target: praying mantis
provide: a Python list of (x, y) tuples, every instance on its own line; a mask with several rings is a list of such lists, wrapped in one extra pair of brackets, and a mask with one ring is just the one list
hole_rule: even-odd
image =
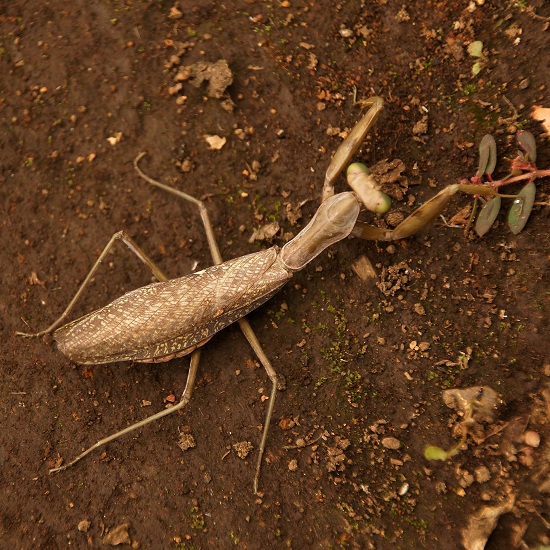
[[(134, 166), (139, 176), (150, 184), (196, 205), (201, 216), (214, 266), (170, 281), (140, 247), (123, 231), (114, 234), (71, 301), (59, 318), (46, 329), (37, 333), (17, 333), (32, 338), (52, 333), (60, 351), (76, 364), (99, 364), (127, 361), (158, 363), (191, 354), (190, 366), (185, 388), (179, 403), (98, 441), (71, 461), (49, 471), (56, 472), (69, 468), (94, 450), (122, 436), (183, 408), (191, 397), (199, 365), (201, 348), (215, 334), (232, 323), (237, 322), (266, 371), (272, 386), (260, 443), (253, 483), (254, 492), (258, 493), (260, 473), (279, 382), (277, 374), (263, 350), (245, 316), (268, 300), (299, 271), (331, 245), (351, 235), (363, 239), (388, 241), (406, 238), (426, 226), (441, 213), (453, 195), (459, 191), (487, 196), (499, 195), (496, 190), (486, 186), (465, 184), (451, 185), (430, 199), (392, 230), (378, 228), (357, 220), (362, 208), (384, 213), (389, 207), (390, 199), (377, 188), (377, 184), (362, 165), (352, 164), (348, 170), (348, 182), (352, 190), (335, 194), (334, 183), (362, 143), (383, 109), (383, 99), (374, 96), (365, 102), (368, 109), (336, 151), (327, 170), (322, 191), (322, 202), (311, 220), (299, 234), (280, 248), (276, 246), (251, 254), (223, 262), (206, 207), (203, 202), (184, 192), (168, 186), (147, 176), (138, 165), (145, 153), (136, 156)], [(62, 326), (86, 287), (113, 246), (120, 239), (151, 271), (158, 281), (125, 294), (106, 306)]]

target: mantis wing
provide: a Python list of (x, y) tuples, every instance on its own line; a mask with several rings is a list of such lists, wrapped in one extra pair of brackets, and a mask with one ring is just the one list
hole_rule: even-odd
[(127, 293), (106, 306), (60, 328), (53, 334), (59, 349), (73, 361), (80, 364), (100, 364), (126, 360), (149, 362), (159, 362), (187, 354), (206, 342), (216, 333), (266, 302), (293, 275), (280, 263), (278, 246), (266, 250), (240, 257), (183, 277), (146, 286)]

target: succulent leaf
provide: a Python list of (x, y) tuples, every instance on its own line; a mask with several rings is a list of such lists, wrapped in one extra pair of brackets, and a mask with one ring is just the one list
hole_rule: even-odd
[(519, 234), (524, 228), (531, 213), (536, 193), (536, 187), (534, 182), (530, 182), (521, 190), (510, 209), (508, 216), (508, 224), (511, 230), (515, 234)]
[(478, 215), (475, 226), (475, 230), (478, 236), (482, 237), (490, 229), (497, 217), (501, 207), (501, 197), (497, 195), (487, 202), (485, 204)]
[(484, 174), (492, 174), (496, 166), (497, 158), (497, 151), (495, 139), (492, 135), (488, 134), (482, 138), (479, 147), (479, 160), (477, 176), (481, 176)]
[(531, 162), (536, 162), (537, 152), (535, 139), (533, 135), (529, 132), (524, 130), (517, 131), (517, 139), (518, 143), (523, 150), (527, 153), (528, 157)]

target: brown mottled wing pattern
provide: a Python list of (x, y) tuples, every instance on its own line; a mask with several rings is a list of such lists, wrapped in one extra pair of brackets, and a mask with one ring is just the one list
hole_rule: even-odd
[(54, 336), (60, 350), (72, 360), (81, 364), (97, 364), (128, 360), (140, 361), (189, 352), (196, 346), (267, 301), (293, 275), (283, 267), (278, 257), (278, 246), (238, 258), (184, 277), (146, 286), (127, 293), (106, 306), (68, 324), (55, 331)]

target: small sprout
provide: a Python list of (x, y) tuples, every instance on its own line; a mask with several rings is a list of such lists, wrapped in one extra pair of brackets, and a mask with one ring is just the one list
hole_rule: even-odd
[(495, 420), (502, 402), (499, 395), (492, 388), (485, 386), (476, 386), (468, 388), (447, 390), (443, 392), (443, 400), (448, 407), (457, 411), (462, 415), (462, 420), (457, 424), (456, 428), (461, 437), (457, 444), (447, 451), (429, 444), (424, 451), (425, 458), (429, 460), (440, 460), (445, 461), (459, 453), (469, 436), (476, 442), (483, 441), (486, 435), (481, 424), (486, 423), (492, 424)]
[(511, 208), (508, 215), (508, 224), (511, 230), (515, 234), (519, 234), (526, 224), (532, 210), (536, 193), (536, 187), (534, 182), (530, 182), (520, 191)]
[[(347, 175), (348, 183), (355, 178), (363, 174), (367, 176), (371, 173), (370, 172), (367, 166), (361, 163), (356, 162), (351, 164), (348, 168), (346, 174)], [(372, 188), (376, 187), (373, 179), (372, 181), (367, 184)]]
[(474, 41), (469, 44), (467, 49), (470, 56), (474, 57), (478, 57), (478, 58), (483, 56), (483, 42), (481, 41)]
[(479, 153), (480, 155), (477, 176), (481, 176), (484, 174), (492, 174), (496, 166), (497, 158), (497, 149), (495, 140), (493, 136), (487, 133), (482, 139), (479, 148)]
[(478, 215), (475, 226), (475, 230), (478, 236), (482, 237), (490, 229), (497, 217), (501, 207), (501, 197), (497, 195), (487, 202), (485, 204)]
[(472, 67), (472, 74), (473, 76), (477, 76), (481, 71), (483, 67), (483, 63), (480, 61), (476, 61)]
[(472, 75), (475, 76), (482, 70), (486, 62), (486, 58), (483, 52), (483, 42), (479, 41), (474, 41), (469, 44), (467, 49), (470, 56), (478, 59), (474, 64), (472, 68)]
[(424, 451), (424, 455), (427, 460), (439, 460), (444, 461), (449, 458), (449, 453), (441, 448), (433, 445), (427, 445)]
[(530, 132), (523, 130), (517, 131), (517, 139), (519, 146), (527, 153), (529, 162), (536, 162), (537, 152), (536, 148), (536, 144), (534, 136)]

